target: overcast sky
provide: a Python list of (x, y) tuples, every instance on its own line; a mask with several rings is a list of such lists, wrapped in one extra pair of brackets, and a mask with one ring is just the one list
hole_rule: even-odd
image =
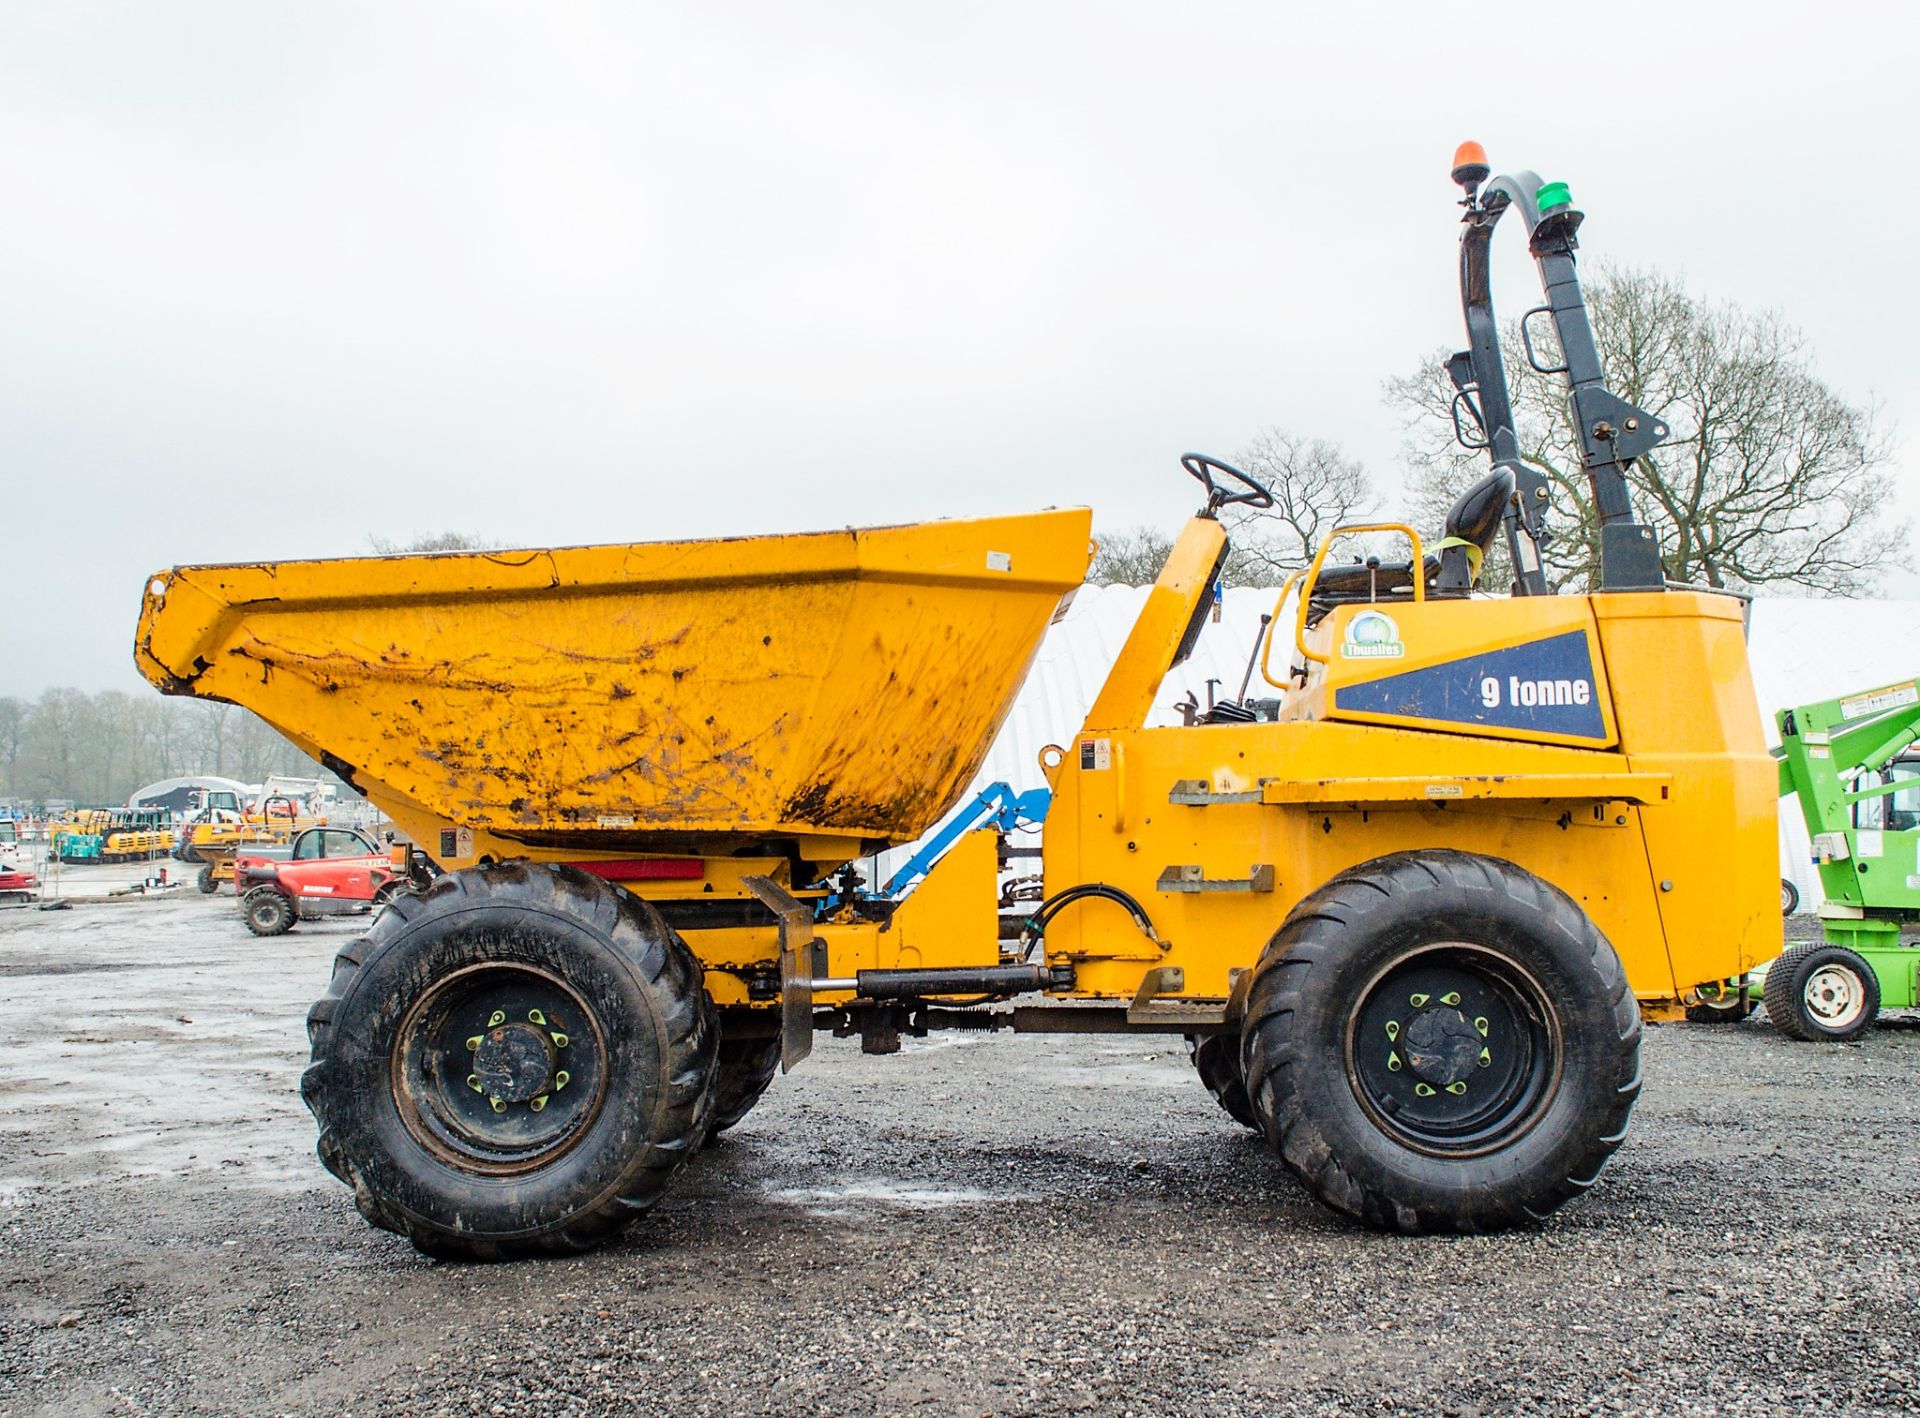
[[(1336, 440), (1391, 484), (1402, 432), (1380, 384), (1460, 336), (1450, 152), (1477, 137), (1500, 170), (1531, 167), (1572, 184), (1587, 256), (1674, 270), (1700, 294), (1783, 311), (1808, 333), (1827, 381), (1897, 422), (1903, 488), (1920, 449), (1912, 59), (1920, 33), (1912, 5), (1350, 5), (1103, 3), (479, 4), (0, 4), (0, 546), (0, 694), (139, 686), (129, 647), (145, 574), (175, 563), (365, 553), (368, 536), (460, 529), (513, 545), (731, 534), (1091, 504), (1099, 526), (1178, 522), (1196, 500), (1174, 461), (1187, 447), (1228, 454), (1267, 424)], [(1521, 240), (1501, 236), (1507, 314), (1532, 292)]]

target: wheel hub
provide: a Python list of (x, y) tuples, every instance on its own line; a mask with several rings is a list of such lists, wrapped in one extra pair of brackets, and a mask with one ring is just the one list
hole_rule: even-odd
[(409, 1131), (424, 1146), (455, 1165), (480, 1174), (510, 1175), (543, 1165), (575, 1145), (603, 1106), (606, 1074), (604, 1038), (579, 995), (544, 971), (510, 962), (474, 965), (441, 978), (410, 1010), (400, 1027), (396, 1050), (394, 1098)]
[(509, 1103), (522, 1103), (550, 1092), (557, 1052), (547, 1031), (530, 1022), (514, 1022), (497, 1027), (482, 1035), (473, 1051), (472, 1071), (485, 1093)]
[(1859, 1010), (1863, 994), (1850, 971), (1828, 965), (1816, 971), (1806, 984), (1805, 997), (1809, 1011), (1824, 1024), (1833, 1027), (1850, 1023)]
[(1434, 1005), (1421, 1010), (1406, 1024), (1404, 1036), (1407, 1065), (1414, 1074), (1436, 1088), (1465, 1082), (1479, 1066), (1485, 1043), (1482, 1033), (1455, 1005)]
[(1557, 1041), (1551, 1009), (1537, 983), (1517, 965), (1473, 944), (1443, 942), (1413, 950), (1379, 974), (1355, 1006), (1349, 1022), (1347, 1070), (1359, 1101), (1377, 1126), (1406, 1145), (1434, 1155), (1469, 1155), (1490, 1150), (1533, 1125), (1550, 1097), (1555, 1083)]

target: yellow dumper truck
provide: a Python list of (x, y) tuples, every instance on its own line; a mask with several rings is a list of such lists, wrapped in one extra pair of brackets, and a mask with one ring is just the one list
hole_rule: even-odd
[[(937, 1028), (1186, 1035), (1205, 1082), (1321, 1200), (1366, 1224), (1409, 1232), (1488, 1230), (1540, 1218), (1589, 1187), (1623, 1138), (1639, 1088), (1640, 1005), (1676, 1004), (1779, 953), (1774, 782), (1748, 669), (1740, 601), (1666, 585), (1651, 532), (1634, 518), (1625, 472), (1667, 430), (1605, 389), (1574, 270), (1575, 211), (1562, 185), (1490, 173), (1469, 148), (1454, 170), (1466, 193), (1461, 272), (1471, 347), (1454, 361), (1460, 433), (1491, 460), (1430, 549), (1405, 526), (1405, 562), (1315, 563), (1284, 592), (1264, 657), (1278, 716), (1224, 702), (1185, 727), (1144, 727), (1163, 679), (1200, 635), (1226, 552), (1223, 507), (1269, 500), (1267, 488), (1215, 459), (1184, 459), (1203, 491), (1086, 719), (1041, 756), (1049, 788), (1038, 899), (1002, 908), (996, 831), (966, 833), (904, 899), (864, 890), (848, 864), (931, 830), (966, 792), (1043, 639), (1088, 569), (1087, 510), (807, 535), (173, 569), (150, 578), (137, 633), (138, 667), (162, 691), (246, 704), (367, 795), (425, 850), (431, 876), (342, 952), (309, 1021), (312, 1055), (302, 1091), (320, 1126), (319, 1153), (371, 1220), (434, 1254), (492, 1258), (589, 1248), (651, 1206), (680, 1164), (806, 1056), (818, 1028), (859, 1035), (873, 1053)], [(1541, 273), (1600, 517), (1601, 577), (1588, 594), (1556, 594), (1540, 569), (1550, 510), (1543, 476), (1518, 459), (1486, 273), (1495, 222), (1517, 208)], [(1506, 595), (1476, 589), (1482, 558), (1502, 535), (1515, 575)]]

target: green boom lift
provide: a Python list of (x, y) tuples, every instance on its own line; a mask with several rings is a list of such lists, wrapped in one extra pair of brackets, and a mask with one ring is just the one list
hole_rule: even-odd
[(1920, 751), (1909, 752), (1920, 739), (1920, 680), (1910, 680), (1778, 713), (1780, 794), (1796, 793), (1809, 832), (1826, 900), (1820, 910), (1825, 940), (1792, 946), (1765, 970), (1763, 997), (1769, 1016), (1781, 1031), (1800, 1039), (1850, 1039), (1867, 1029), (1880, 1009), (1915, 1007), (1920, 948), (1901, 944), (1901, 926), (1920, 923)]

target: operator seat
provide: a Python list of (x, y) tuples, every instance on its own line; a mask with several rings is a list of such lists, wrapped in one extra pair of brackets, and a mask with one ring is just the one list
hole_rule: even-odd
[[(1435, 552), (1424, 555), (1422, 571), (1428, 595), (1464, 596), (1473, 588), (1480, 566), (1514, 494), (1516, 478), (1512, 468), (1497, 467), (1470, 486), (1451, 505), (1444, 522), (1444, 534)], [(1411, 561), (1385, 562), (1371, 556), (1364, 561), (1338, 566), (1323, 565), (1312, 589), (1308, 620), (1311, 625), (1337, 604), (1411, 599), (1412, 573)]]

